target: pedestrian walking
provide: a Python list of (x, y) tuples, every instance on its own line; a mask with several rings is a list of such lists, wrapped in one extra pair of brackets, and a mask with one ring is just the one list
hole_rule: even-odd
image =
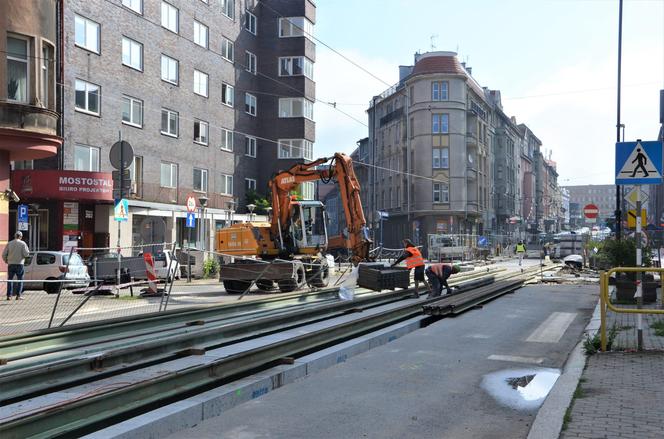
[(432, 298), (440, 296), (442, 293), (442, 288), (446, 287), (447, 294), (451, 294), (451, 289), (446, 280), (453, 274), (459, 273), (460, 269), (459, 267), (460, 266), (442, 263), (436, 263), (428, 266), (425, 270), (425, 275), (429, 281), (430, 291), (428, 298)]
[(425, 263), (420, 251), (409, 239), (404, 239), (403, 242), (404, 250), (402, 254), (392, 265), (394, 267), (402, 261), (406, 260), (406, 266), (409, 270), (414, 268), (415, 291), (413, 295), (414, 297), (419, 298), (419, 283), (422, 282), (426, 284), (424, 273)]
[(526, 252), (526, 247), (522, 240), (519, 240), (515, 247), (515, 253), (516, 253), (519, 260), (519, 267), (520, 265), (521, 267), (523, 258)]
[[(16, 294), (16, 300), (22, 300), (21, 294), (23, 289), (24, 263), (25, 258), (29, 256), (29, 249), (26, 243), (22, 239), (22, 233), (18, 230), (15, 234), (15, 239), (9, 242), (6, 246), (3, 252), (2, 257), (4, 261), (8, 266), (7, 300), (11, 300), (11, 295)], [(15, 276), (19, 282), (12, 282)]]

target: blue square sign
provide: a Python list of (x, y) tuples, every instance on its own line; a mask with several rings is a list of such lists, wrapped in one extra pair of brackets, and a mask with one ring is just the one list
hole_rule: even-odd
[(28, 206), (24, 204), (20, 204), (19, 206), (18, 204), (18, 209), (17, 218), (19, 223), (27, 223), (29, 219), (28, 218)]
[(189, 228), (195, 228), (196, 226), (196, 222), (195, 213), (191, 212), (189, 212), (187, 213), (186, 222), (186, 227)]
[(658, 184), (662, 183), (663, 155), (662, 150), (663, 146), (662, 142), (656, 141), (638, 141), (634, 142), (622, 142), (616, 143), (615, 180), (615, 185), (627, 185)]

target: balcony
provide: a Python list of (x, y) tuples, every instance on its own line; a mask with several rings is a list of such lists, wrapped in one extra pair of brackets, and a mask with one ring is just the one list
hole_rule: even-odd
[(468, 130), (466, 134), (466, 143), (470, 146), (477, 146), (478, 144), (478, 136), (476, 131), (474, 130)]
[(62, 139), (57, 134), (58, 113), (41, 107), (5, 101), (0, 101), (0, 149), (10, 152), (10, 160), (31, 160), (49, 157), (56, 154), (62, 143)]

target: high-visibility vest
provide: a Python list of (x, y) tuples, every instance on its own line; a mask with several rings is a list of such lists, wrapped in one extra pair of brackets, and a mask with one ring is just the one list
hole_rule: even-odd
[(424, 260), (419, 250), (415, 247), (408, 247), (404, 250), (411, 255), (406, 258), (406, 268), (410, 269), (421, 266), (424, 266)]
[(516, 247), (516, 252), (525, 252), (526, 250), (526, 248), (524, 244), (517, 244)]

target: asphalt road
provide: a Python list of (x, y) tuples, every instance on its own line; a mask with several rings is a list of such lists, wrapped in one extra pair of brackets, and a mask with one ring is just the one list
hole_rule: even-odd
[(223, 438), (238, 439), (287, 438), (515, 438), (526, 437), (539, 406), (574, 346), (579, 340), (597, 302), (597, 286), (562, 285), (558, 286), (530, 286), (455, 318), (444, 319), (383, 346), (354, 357), (343, 363), (229, 410), (226, 414), (206, 421), (194, 428), (178, 433), (170, 438)]

